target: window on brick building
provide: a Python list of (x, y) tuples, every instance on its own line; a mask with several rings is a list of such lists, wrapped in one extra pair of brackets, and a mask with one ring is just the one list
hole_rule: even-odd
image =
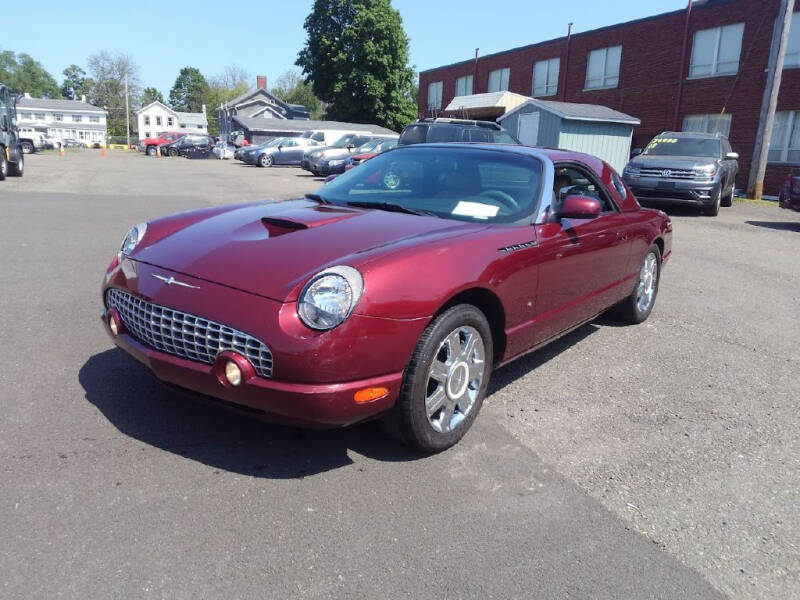
[(533, 79), (532, 96), (551, 96), (556, 94), (558, 90), (558, 82), (560, 66), (560, 58), (553, 58), (548, 60), (539, 61), (535, 63), (533, 71)]
[(509, 88), (510, 68), (507, 67), (491, 71), (489, 74), (488, 85), (488, 92), (507, 91)]
[(785, 57), (784, 68), (800, 67), (800, 12), (794, 12), (791, 23), (789, 41)]
[(725, 137), (729, 137), (731, 122), (731, 114), (695, 114), (693, 115), (686, 115), (683, 120), (683, 131), (690, 132), (719, 133)]
[(744, 23), (739, 23), (731, 25), (698, 31), (694, 35), (689, 73), (689, 77), (701, 77), (736, 74), (738, 70)]
[(768, 157), (768, 162), (774, 162), (800, 164), (800, 110), (794, 111), (780, 111), (775, 113), (775, 119)]
[(460, 96), (471, 95), (473, 92), (473, 75), (468, 75), (457, 78), (456, 83), (456, 91), (455, 95)]
[(427, 109), (431, 110), (440, 110), (442, 107), (442, 92), (443, 82), (439, 81), (430, 83), (428, 86)]
[(622, 46), (615, 46), (591, 51), (588, 56), (585, 89), (596, 89), (613, 88), (618, 87)]

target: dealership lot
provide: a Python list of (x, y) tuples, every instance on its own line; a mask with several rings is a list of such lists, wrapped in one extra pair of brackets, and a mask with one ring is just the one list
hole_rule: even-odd
[(436, 457), (417, 456), (385, 440), (372, 423), (344, 431), (302, 432), (256, 423), (187, 402), (163, 388), (108, 341), (99, 322), (99, 278), (130, 224), (210, 204), (295, 196), (316, 189), (321, 183), (297, 168), (252, 168), (228, 161), (159, 160), (136, 154), (84, 152), (30, 156), (25, 177), (0, 183), (0, 250), (4, 258), (0, 274), (0, 454), (3, 465), (0, 525), (6, 539), (0, 558), (0, 585), (9, 597), (209, 596), (342, 597), (716, 597), (719, 593), (743, 599), (800, 595), (800, 526), (796, 518), (800, 486), (796, 308), (800, 300), (800, 216), (769, 206), (738, 203), (714, 219), (674, 210), (674, 249), (653, 315), (639, 327), (619, 327), (603, 318), (496, 373), (481, 418), (462, 444)]

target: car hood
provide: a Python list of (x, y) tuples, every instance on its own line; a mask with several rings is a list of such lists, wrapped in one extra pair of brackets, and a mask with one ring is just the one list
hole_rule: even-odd
[(341, 264), (358, 267), (402, 242), (444, 239), (482, 229), (485, 225), (371, 209), (363, 209), (321, 204), (306, 199), (282, 202), (251, 204), (237, 207), (195, 222), (147, 245), (146, 236), (142, 246), (133, 252), (131, 258), (156, 266), (283, 302), (295, 300), (300, 286), (312, 275), (326, 267)]
[(644, 168), (679, 169), (691, 169), (696, 166), (712, 164), (717, 162), (715, 158), (685, 156), (641, 155), (630, 161), (629, 165)]

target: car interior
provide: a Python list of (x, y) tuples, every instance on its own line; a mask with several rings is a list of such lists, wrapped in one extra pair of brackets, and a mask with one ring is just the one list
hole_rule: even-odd
[(616, 210), (607, 194), (596, 185), (583, 170), (572, 166), (556, 166), (554, 177), (553, 203), (556, 210), (568, 195), (576, 195), (587, 196), (596, 199), (601, 204), (603, 212), (608, 212)]

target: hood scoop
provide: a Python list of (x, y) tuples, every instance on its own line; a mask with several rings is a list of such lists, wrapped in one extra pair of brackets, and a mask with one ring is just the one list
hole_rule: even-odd
[(276, 237), (296, 231), (303, 230), (308, 228), (307, 224), (292, 220), (273, 217), (262, 217), (261, 222), (267, 230), (271, 238)]

